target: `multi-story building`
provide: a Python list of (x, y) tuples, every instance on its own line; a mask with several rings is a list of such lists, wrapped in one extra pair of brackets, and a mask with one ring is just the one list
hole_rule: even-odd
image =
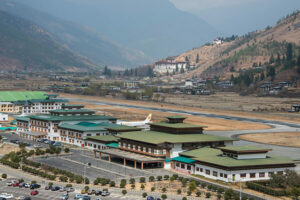
[(173, 71), (177, 72), (179, 73), (181, 69), (182, 69), (186, 70), (187, 64), (188, 63), (184, 61), (166, 60), (161, 60), (156, 62), (155, 61), (155, 65), (153, 71), (156, 73), (160, 74), (173, 73)]
[[(26, 117), (19, 117), (15, 120), (17, 120), (18, 133), (22, 136), (30, 139), (45, 138), (55, 141), (63, 141), (68, 140), (63, 135), (62, 137), (60, 131), (62, 131), (62, 135), (66, 134), (65, 128), (72, 126), (77, 128), (86, 124), (91, 123), (97, 124), (106, 122), (109, 123), (116, 123), (117, 118), (112, 117), (108, 116), (95, 115), (94, 111), (83, 109), (82, 110), (83, 106), (79, 105), (63, 105), (62, 109), (50, 111), (50, 114), (38, 115), (33, 115)], [(77, 143), (83, 144), (83, 140), (78, 140), (83, 136), (82, 134), (80, 138), (78, 134), (71, 133), (72, 138), (73, 136), (72, 140), (77, 137), (78, 141), (73, 141)]]
[(59, 96), (55, 94), (47, 94), (44, 92), (11, 91), (3, 91), (1, 92), (0, 93), (0, 112), (9, 113), (19, 114), (23, 115), (38, 114), (44, 114), (49, 113), (49, 111), (57, 109), (61, 109), (62, 105), (66, 103), (67, 101), (68, 100), (56, 98)]
[(292, 170), (295, 166), (294, 162), (289, 158), (270, 156), (266, 153), (272, 149), (268, 149), (254, 146), (230, 146), (228, 147), (211, 148), (205, 147), (193, 150), (179, 153), (179, 157), (172, 158), (171, 168), (184, 173), (201, 175), (205, 177), (226, 182), (240, 182), (259, 180), (268, 180), (275, 173), (281, 174), (288, 169)]
[(98, 151), (100, 159), (102, 154), (106, 154), (110, 157), (116, 157), (124, 160), (125, 164), (127, 160), (134, 162), (134, 166), (140, 165), (142, 169), (150, 166), (155, 167), (159, 166), (161, 167), (165, 166), (165, 159), (170, 158), (177, 157), (181, 152), (205, 146), (210, 146), (212, 147), (229, 145), (233, 144), (234, 139), (225, 137), (203, 134), (203, 130), (204, 126), (183, 123), (185, 117), (177, 116), (169, 116), (167, 122), (153, 123), (149, 124), (151, 130), (147, 131), (139, 131), (127, 132), (116, 135), (119, 139), (117, 145), (113, 148), (101, 150), (95, 149), (95, 157)]

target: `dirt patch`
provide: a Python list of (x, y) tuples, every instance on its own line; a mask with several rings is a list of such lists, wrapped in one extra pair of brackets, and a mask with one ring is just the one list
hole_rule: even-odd
[(14, 151), (16, 152), (20, 150), (21, 149), (17, 146), (12, 145), (4, 143), (0, 148), (0, 154), (7, 154)]
[[(241, 139), (250, 141), (276, 145), (294, 147), (299, 147), (300, 149), (300, 132), (276, 132), (274, 133), (259, 133), (240, 135), (239, 138)], [(268, 138), (268, 140), (265, 139)]]

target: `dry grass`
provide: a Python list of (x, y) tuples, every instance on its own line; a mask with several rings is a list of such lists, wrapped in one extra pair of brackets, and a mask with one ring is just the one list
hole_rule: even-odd
[(4, 143), (0, 149), (0, 154), (7, 154), (14, 151), (15, 152), (20, 151), (20, 148), (17, 146), (12, 145)]
[[(277, 132), (275, 133), (259, 133), (240, 135), (239, 138), (241, 139), (250, 141), (276, 145), (294, 147), (299, 147), (300, 149), (300, 132)], [(265, 139), (268, 138), (268, 140)]]

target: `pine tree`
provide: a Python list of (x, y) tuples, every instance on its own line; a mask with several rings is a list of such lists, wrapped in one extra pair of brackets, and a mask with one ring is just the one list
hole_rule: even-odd
[(293, 52), (292, 45), (291, 43), (288, 43), (286, 53), (286, 60), (288, 61), (292, 60), (293, 56)]
[(280, 55), (278, 52), (277, 55), (276, 64), (279, 65), (281, 64), (281, 60)]
[(197, 54), (196, 61), (196, 63), (199, 63), (199, 54)]
[(186, 55), (185, 60), (187, 62), (189, 62), (189, 59)]
[(274, 58), (273, 54), (272, 54), (269, 60), (269, 64), (273, 64), (274, 62)]
[(184, 73), (184, 69), (182, 65), (181, 68), (180, 73)]

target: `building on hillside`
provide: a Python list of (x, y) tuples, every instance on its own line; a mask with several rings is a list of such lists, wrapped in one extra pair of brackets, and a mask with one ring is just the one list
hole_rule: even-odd
[(300, 112), (300, 104), (295, 104), (291, 106), (291, 112)]
[(60, 109), (63, 104), (67, 102), (67, 101), (68, 100), (56, 98), (59, 96), (55, 94), (47, 94), (44, 92), (29, 92), (9, 91), (3, 91), (5, 92), (0, 92), (0, 110), (1, 112), (18, 114), (22, 115), (39, 114), (45, 114), (49, 112), (51, 110)]
[(8, 122), (8, 114), (0, 113), (0, 122)]
[(222, 44), (223, 42), (221, 39), (217, 38), (215, 40), (214, 38), (213, 44), (218, 45)]
[[(38, 115), (31, 115), (27, 117), (16, 117), (18, 130), (17, 130), (20, 135), (29, 139), (47, 138), (47, 139), (55, 141), (62, 141), (62, 138), (59, 127), (63, 127), (68, 125), (62, 125), (66, 123), (70, 126), (81, 126), (84, 124), (79, 124), (84, 122), (86, 123), (88, 122), (97, 124), (106, 122), (109, 123), (116, 123), (117, 119), (113, 117), (107, 116), (95, 115), (94, 111), (83, 109), (82, 110), (83, 106), (67, 105), (63, 105), (62, 109), (56, 110), (51, 111), (50, 114)], [(77, 137), (73, 135), (75, 138)], [(83, 141), (80, 142), (83, 143)]]
[(139, 131), (127, 132), (116, 135), (118, 139), (118, 143), (116, 143), (116, 148), (104, 149), (103, 150), (95, 149), (95, 157), (99, 152), (99, 159), (103, 155), (108, 155), (110, 160), (112, 156), (116, 159), (122, 159), (126, 166), (126, 162), (134, 162), (134, 167), (138, 167), (142, 169), (145, 167), (166, 167), (165, 159), (170, 158), (177, 157), (181, 152), (205, 146), (215, 147), (219, 146), (232, 145), (235, 139), (225, 137), (203, 134), (203, 129), (205, 126), (196, 125), (183, 123), (185, 117), (177, 116), (169, 116), (167, 122), (153, 123), (149, 124), (150, 128), (150, 131)]
[(183, 61), (167, 60), (162, 60), (155, 62), (155, 65), (153, 70), (155, 73), (162, 74), (170, 73), (171, 74), (174, 70), (177, 74), (178, 73), (182, 70), (180, 69), (186, 70), (187, 66), (187, 62)]
[(139, 81), (131, 80), (126, 80), (128, 81), (124, 81), (124, 87), (128, 89), (132, 89), (139, 88), (138, 85), (139, 87)]
[(289, 158), (270, 156), (266, 154), (272, 149), (268, 149), (254, 146), (228, 146), (230, 147), (209, 148), (205, 147), (179, 153), (179, 157), (172, 158), (171, 168), (184, 173), (200, 175), (209, 178), (226, 182), (240, 182), (271, 179), (269, 178), (274, 174), (282, 174), (286, 169), (292, 170), (295, 166), (294, 162)]

